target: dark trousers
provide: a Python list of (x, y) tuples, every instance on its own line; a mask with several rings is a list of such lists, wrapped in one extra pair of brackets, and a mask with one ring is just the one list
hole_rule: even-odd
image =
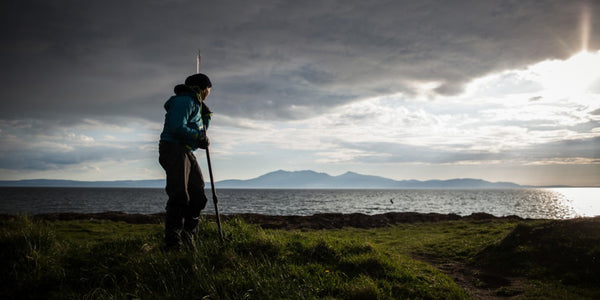
[(166, 173), (166, 192), (168, 196), (168, 200), (166, 208), (165, 233), (165, 240), (167, 247), (179, 246), (181, 240), (182, 230), (187, 237), (191, 237), (195, 232), (198, 225), (201, 210), (205, 208), (207, 201), (204, 191), (204, 180), (195, 156), (192, 151), (189, 151), (186, 146), (181, 144), (161, 141), (159, 145), (159, 161)]

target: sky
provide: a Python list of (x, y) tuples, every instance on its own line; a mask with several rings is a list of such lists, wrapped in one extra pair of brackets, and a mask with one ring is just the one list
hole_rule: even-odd
[[(349, 171), (401, 180), (472, 178), (532, 185), (557, 185), (600, 186), (600, 1), (539, 0), (535, 1), (433, 1), (311, 1), (195, 1), (187, 0), (133, 1), (129, 0), (79, 1), (4, 0), (0, 4), (0, 181), (36, 178), (90, 180), (160, 179), (166, 176), (158, 163), (158, 141), (164, 119), (163, 103), (173, 94), (173, 87), (196, 71), (196, 52), (202, 50), (202, 69), (214, 84), (207, 102), (214, 113), (209, 132), (215, 180), (253, 178), (274, 170), (311, 170), (336, 175)], [(195, 152), (207, 178), (203, 151)]]

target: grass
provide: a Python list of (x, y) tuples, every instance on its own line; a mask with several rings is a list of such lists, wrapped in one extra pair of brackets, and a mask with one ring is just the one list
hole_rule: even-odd
[[(386, 251), (403, 255), (430, 262), (434, 265), (448, 268), (465, 269), (472, 273), (475, 286), (489, 291), (488, 295), (512, 297), (519, 299), (600, 299), (600, 216), (592, 219), (577, 219), (561, 221), (541, 220), (517, 220), (454, 221), (430, 223), (404, 224), (375, 229), (358, 229), (348, 228), (340, 230), (328, 231), (327, 235), (341, 238), (350, 236), (368, 241)], [(507, 286), (503, 281), (505, 279), (517, 281), (516, 287)]]
[(518, 223), (517, 221), (501, 220), (493, 220), (489, 221), (457, 221), (425, 223), (401, 224), (384, 228), (370, 229), (363, 229), (349, 228), (330, 232), (329, 235), (343, 238), (348, 235), (370, 241), (389, 251), (406, 255), (414, 255), (425, 256), (440, 262), (449, 261), (465, 261), (489, 245), (504, 238)]
[[(552, 299), (569, 298), (592, 299), (600, 297), (596, 283), (598, 272), (599, 218), (584, 224), (572, 225), (566, 222), (493, 220), (489, 221), (454, 221), (430, 223), (404, 224), (375, 229), (346, 228), (335, 230), (268, 230), (234, 219), (223, 224), (225, 232), (231, 234), (232, 241), (220, 244), (215, 223), (202, 220), (193, 245), (181, 251), (164, 251), (162, 247), (163, 225), (138, 225), (109, 221), (38, 221), (23, 216), (0, 222), (0, 299), (151, 299), (180, 298), (203, 299), (469, 299), (471, 295), (432, 265), (460, 264), (468, 268), (501, 271), (509, 276), (521, 276), (527, 279), (520, 289), (504, 286), (495, 288), (491, 294), (524, 299)], [(552, 256), (536, 260), (540, 253), (551, 253), (556, 245), (560, 245), (558, 255), (572, 255), (570, 259), (561, 260), (554, 264), (547, 263)], [(573, 259), (584, 259), (580, 264), (590, 266), (582, 273)]]
[(331, 237), (312, 233), (265, 231), (256, 226), (234, 220), (224, 224), (224, 229), (234, 237), (230, 243), (220, 244), (214, 223), (202, 221), (195, 241), (187, 250), (167, 252), (162, 249), (162, 227), (158, 225), (136, 225), (107, 221), (72, 221), (38, 222), (24, 216), (4, 223), (0, 232), (1, 262), (4, 272), (0, 278), (2, 286), (0, 298), (63, 299), (79, 298), (90, 299), (157, 299), (172, 298), (213, 299), (300, 299), (329, 298), (360, 299), (435, 298), (463, 299), (468, 296), (453, 281), (427, 264), (384, 252), (364, 241)]
[[(472, 258), (475, 264), (500, 272), (505, 272), (512, 275), (522, 275), (537, 279), (552, 280), (571, 286), (590, 287), (600, 287), (600, 218), (594, 219), (576, 219), (568, 222), (556, 221), (536, 225), (526, 224), (520, 224), (505, 238), (501, 242), (487, 247)], [(508, 264), (510, 268), (503, 266)]]

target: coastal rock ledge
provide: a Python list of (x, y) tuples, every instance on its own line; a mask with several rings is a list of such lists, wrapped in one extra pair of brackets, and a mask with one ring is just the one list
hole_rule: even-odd
[[(462, 216), (455, 214), (423, 213), (406, 212), (392, 212), (381, 214), (370, 215), (359, 213), (346, 214), (338, 213), (326, 213), (307, 216), (286, 216), (251, 214), (241, 214), (221, 215), (221, 219), (225, 221), (234, 218), (238, 218), (252, 224), (256, 224), (266, 229), (331, 229), (347, 227), (364, 228), (376, 228), (401, 223), (435, 222), (456, 220), (485, 221), (499, 219), (522, 220), (522, 217), (514, 216), (497, 217), (486, 213), (476, 213), (466, 216)], [(119, 221), (136, 224), (156, 224), (164, 222), (165, 213), (149, 214), (131, 214), (115, 211), (109, 211), (100, 213), (50, 213), (33, 215), (34, 219), (54, 221), (59, 220), (104, 220)], [(214, 220), (214, 215), (206, 215), (201, 216), (209, 220)], [(14, 218), (10, 215), (0, 215), (0, 219)]]

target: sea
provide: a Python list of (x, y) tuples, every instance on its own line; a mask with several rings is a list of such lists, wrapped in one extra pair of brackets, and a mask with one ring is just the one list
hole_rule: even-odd
[[(321, 213), (361, 213), (371, 215), (392, 212), (406, 212), (455, 214), (463, 216), (481, 212), (500, 217), (505, 216), (518, 216), (523, 218), (550, 219), (565, 219), (581, 217), (591, 217), (600, 215), (600, 188), (533, 188), (529, 189), (479, 189), (457, 190), (423, 189), (389, 190), (372, 189), (368, 190), (312, 189), (217, 189), (219, 211), (224, 214), (252, 213), (270, 215), (296, 215), (303, 216)], [(164, 212), (167, 198), (164, 189), (152, 188), (98, 188), (0, 187), (0, 214), (9, 214), (13, 215), (69, 212), (92, 213), (111, 211), (130, 213), (150, 214)], [(208, 214), (214, 213), (211, 190), (205, 190), (209, 202), (203, 213)]]

